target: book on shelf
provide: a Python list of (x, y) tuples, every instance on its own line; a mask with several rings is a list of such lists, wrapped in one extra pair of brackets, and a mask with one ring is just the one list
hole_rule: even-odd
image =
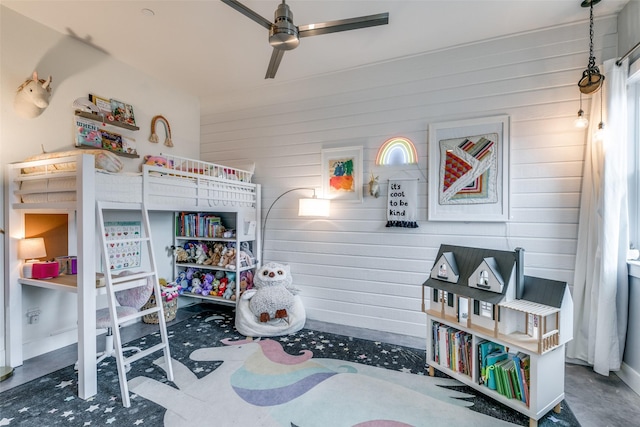
[(522, 390), (524, 394), (523, 402), (529, 407), (529, 396), (530, 374), (530, 356), (522, 352), (518, 352), (516, 355), (519, 361), (520, 373), (520, 378), (522, 386)]
[(109, 121), (113, 121), (114, 119), (112, 115), (111, 106), (111, 102), (109, 99), (101, 97), (97, 95), (89, 93), (88, 97), (91, 102), (95, 104), (100, 111), (100, 115), (105, 119)]
[(471, 335), (464, 331), (437, 322), (433, 322), (432, 327), (432, 345), (433, 361), (444, 367), (456, 372), (471, 376), (472, 344)]
[(76, 129), (75, 136), (75, 146), (81, 146), (102, 147), (102, 136), (99, 125), (95, 122), (76, 115), (75, 120)]
[(110, 102), (111, 108), (111, 112), (114, 118), (114, 120), (123, 123), (133, 126), (137, 126), (136, 125), (134, 114), (132, 106), (121, 101), (120, 101), (111, 98)]
[(176, 229), (181, 237), (198, 237), (211, 238), (220, 237), (220, 235), (225, 229), (221, 222), (221, 217), (212, 214), (202, 213), (188, 213), (182, 212), (176, 218)]
[(495, 390), (500, 394), (510, 399), (514, 399), (524, 402), (528, 407), (529, 403), (528, 395), (529, 391), (528, 380), (524, 379), (528, 377), (528, 368), (523, 367), (529, 363), (529, 356), (523, 353), (513, 354), (507, 352), (507, 357), (491, 365), (486, 368), (488, 378), (485, 385), (490, 388)]
[(485, 340), (478, 343), (478, 365), (480, 368), (479, 384), (487, 384), (488, 377), (487, 376), (487, 367), (493, 365), (495, 363), (488, 363), (488, 359), (489, 355), (504, 353), (505, 349), (503, 345), (487, 340)]
[(100, 131), (102, 138), (102, 148), (115, 152), (124, 152), (123, 147), (122, 135), (102, 129)]

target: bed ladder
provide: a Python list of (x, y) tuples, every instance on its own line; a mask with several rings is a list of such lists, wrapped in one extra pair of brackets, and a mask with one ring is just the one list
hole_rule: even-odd
[[(173, 373), (168, 338), (157, 269), (151, 236), (148, 212), (143, 203), (122, 203), (97, 201), (97, 212), (101, 235), (103, 265), (113, 337), (114, 347), (123, 406), (130, 407), (130, 400), (126, 375), (127, 369), (131, 363), (163, 349), (166, 368), (167, 379), (173, 382)], [(124, 356), (119, 328), (122, 324), (153, 314), (157, 315), (161, 339), (160, 343), (135, 353), (127, 357)], [(152, 280), (155, 305), (149, 308), (147, 303), (142, 309), (132, 314), (118, 317), (117, 310), (116, 292), (147, 285), (147, 280)], [(123, 211), (131, 212), (135, 211), (141, 213), (141, 226), (139, 234), (132, 237), (112, 237), (105, 224), (105, 211), (115, 211), (121, 215)], [(113, 270), (111, 264), (109, 247), (113, 248), (117, 244), (126, 244), (139, 245), (140, 251), (139, 265), (128, 270), (124, 269)], [(116, 219), (118, 215), (111, 215), (107, 220)], [(138, 271), (143, 268), (149, 271)], [(128, 272), (124, 276), (123, 271)]]

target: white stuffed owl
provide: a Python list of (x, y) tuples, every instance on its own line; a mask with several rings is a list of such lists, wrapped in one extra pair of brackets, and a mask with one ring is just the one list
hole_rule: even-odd
[(256, 273), (254, 277), (254, 285), (255, 293), (250, 297), (249, 306), (252, 312), (256, 315), (260, 322), (267, 322), (273, 319), (280, 319), (288, 317), (288, 310), (294, 305), (294, 296), (298, 290), (292, 286), (292, 279), (289, 266), (277, 263), (271, 262), (263, 265)]

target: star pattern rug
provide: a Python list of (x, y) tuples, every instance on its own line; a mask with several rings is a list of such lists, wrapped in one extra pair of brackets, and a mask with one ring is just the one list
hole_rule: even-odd
[[(530, 421), (527, 417), (441, 374), (429, 378), (423, 350), (306, 329), (287, 336), (249, 341), (234, 329), (234, 312), (230, 307), (206, 305), (208, 309), (168, 328), (174, 379), (167, 382), (161, 351), (135, 362), (127, 375), (132, 404), (128, 409), (122, 406), (115, 359), (108, 359), (98, 367), (98, 394), (86, 401), (77, 397), (77, 375), (72, 365), (22, 385), (0, 393), (0, 426), (214, 426), (272, 426), (295, 427), (355, 426), (363, 427), (438, 426), (528, 426)], [(540, 427), (580, 425), (563, 401), (559, 415), (552, 411), (539, 420)], [(127, 344), (147, 348), (159, 342), (159, 334), (150, 334)]]

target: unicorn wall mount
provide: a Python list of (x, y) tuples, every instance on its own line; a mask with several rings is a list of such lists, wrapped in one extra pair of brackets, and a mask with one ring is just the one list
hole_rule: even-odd
[(26, 79), (24, 83), (19, 86), (14, 101), (14, 108), (18, 115), (24, 118), (34, 118), (39, 116), (48, 106), (52, 90), (51, 86), (52, 78), (50, 75), (47, 80), (39, 79), (36, 71), (34, 71), (32, 77)]

